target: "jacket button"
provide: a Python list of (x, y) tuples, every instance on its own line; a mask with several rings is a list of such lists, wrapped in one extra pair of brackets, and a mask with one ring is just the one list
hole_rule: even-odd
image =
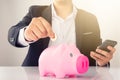
[(10, 38), (10, 42), (13, 42), (14, 40), (14, 38)]

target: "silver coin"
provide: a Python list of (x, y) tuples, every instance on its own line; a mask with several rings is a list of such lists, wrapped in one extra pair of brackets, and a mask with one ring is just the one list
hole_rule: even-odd
[(51, 38), (52, 41), (55, 41), (57, 38), (57, 36), (56, 33), (54, 38)]

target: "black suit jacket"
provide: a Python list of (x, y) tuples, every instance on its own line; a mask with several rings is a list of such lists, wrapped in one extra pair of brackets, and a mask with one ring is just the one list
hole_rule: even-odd
[[(79, 49), (84, 55), (88, 56), (88, 57), (90, 61), (90, 66), (95, 66), (95, 60), (93, 60), (90, 56), (90, 51), (95, 51), (96, 47), (100, 44), (101, 44), (100, 32), (98, 23), (96, 17), (90, 13), (87, 12), (83, 10), (78, 9), (78, 10), (75, 21), (76, 31), (76, 44)], [(28, 26), (31, 21), (33, 17), (40, 17), (40, 16), (44, 17), (50, 24), (52, 19), (51, 16), (51, 7), (49, 6), (32, 6), (31, 8), (30, 6), (29, 12), (27, 14), (17, 25), (13, 26), (9, 29), (8, 36), (8, 41), (13, 45), (17, 47), (25, 47), (17, 43), (18, 36), (20, 29), (24, 28), (22, 27)], [(48, 44), (50, 39), (48, 37), (46, 38), (40, 39), (34, 43), (30, 44), (28, 53), (22, 65), (25, 66), (38, 66), (38, 60), (41, 53), (44, 49), (48, 47)]]

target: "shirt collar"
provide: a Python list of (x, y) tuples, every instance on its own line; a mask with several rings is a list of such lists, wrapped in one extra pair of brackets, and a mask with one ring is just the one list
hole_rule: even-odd
[[(59, 16), (56, 14), (56, 13), (53, 3), (51, 4), (52, 16), (53, 17)], [(73, 8), (73, 12), (67, 17), (73, 16), (75, 19), (75, 17), (77, 13), (77, 9), (74, 5)]]

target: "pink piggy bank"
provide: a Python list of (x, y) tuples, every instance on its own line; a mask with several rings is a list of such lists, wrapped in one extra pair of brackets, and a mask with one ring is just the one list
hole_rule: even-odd
[(54, 75), (55, 76), (57, 77), (55, 78), (64, 78), (66, 76), (75, 76), (75, 75), (84, 73), (88, 70), (89, 66), (89, 61), (87, 57), (80, 53), (80, 52), (76, 46), (74, 45), (60, 44), (62, 45), (50, 47), (44, 50), (41, 55), (39, 59), (39, 68), (40, 76), (46, 76), (50, 74)]

